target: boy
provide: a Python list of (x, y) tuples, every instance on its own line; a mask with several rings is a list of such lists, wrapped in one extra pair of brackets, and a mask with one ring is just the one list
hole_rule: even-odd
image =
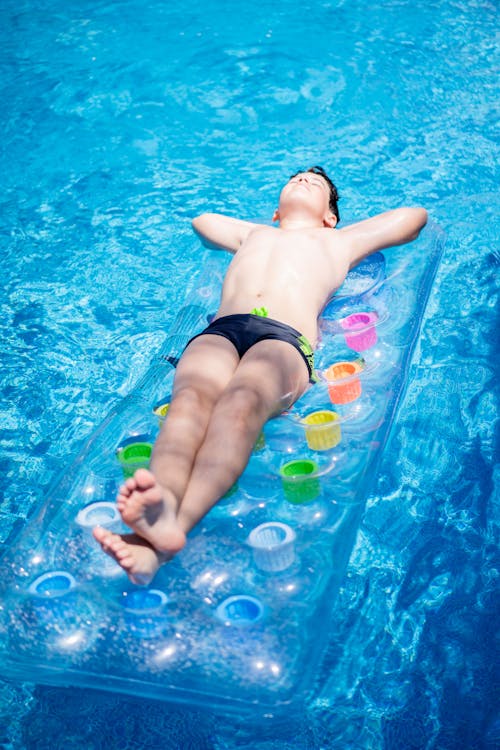
[(280, 222), (277, 228), (214, 214), (203, 214), (193, 220), (193, 228), (206, 246), (226, 250), (234, 254), (223, 284), (220, 306), (211, 325), (189, 342), (177, 367), (169, 413), (154, 448), (150, 470), (140, 469), (120, 489), (117, 502), (122, 518), (134, 533), (118, 535), (98, 527), (93, 534), (108, 554), (115, 558), (134, 583), (147, 584), (161, 566), (185, 545), (186, 535), (232, 485), (244, 470), (260, 430), (267, 419), (291, 406), (314, 379), (313, 349), (317, 339), (317, 319), (328, 300), (342, 284), (350, 268), (375, 251), (414, 240), (428, 219), (424, 208), (398, 208), (338, 230), (337, 189), (321, 167), (313, 167), (291, 177), (282, 190), (273, 220)]

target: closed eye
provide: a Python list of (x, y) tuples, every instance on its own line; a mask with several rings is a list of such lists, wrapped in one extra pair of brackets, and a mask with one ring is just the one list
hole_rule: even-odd
[[(310, 178), (305, 181), (315, 186), (323, 187), (322, 186), (323, 184), (321, 180), (315, 179), (310, 179)], [(294, 178), (288, 182), (292, 183), (296, 183), (300, 181), (299, 178)]]
[[(321, 178), (307, 176), (306, 180), (307, 184), (320, 189), (320, 190), (324, 190), (326, 186), (324, 182)], [(305, 180), (299, 175), (289, 180), (289, 184), (296, 184)]]

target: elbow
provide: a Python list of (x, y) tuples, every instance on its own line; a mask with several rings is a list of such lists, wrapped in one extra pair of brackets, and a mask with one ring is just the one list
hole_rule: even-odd
[(428, 219), (428, 212), (422, 207), (416, 207), (414, 208), (404, 209), (409, 213), (407, 218), (409, 226), (409, 237), (410, 241), (416, 239), (426, 224)]
[(193, 219), (191, 223), (192, 228), (195, 233), (200, 239), (206, 247), (206, 236), (208, 231), (210, 227), (210, 214), (206, 213), (203, 213)]
[(192, 229), (194, 230), (197, 235), (204, 236), (210, 232), (213, 226), (214, 219), (217, 215), (209, 212), (205, 212), (195, 217), (191, 222)]
[(193, 219), (192, 220), (191, 225), (193, 229), (197, 232), (199, 232), (202, 225), (207, 215), (206, 213), (202, 214), (201, 214)]
[(428, 214), (426, 209), (422, 207), (418, 207), (413, 210), (416, 212), (416, 218), (418, 225), (418, 232), (426, 225), (428, 218)]

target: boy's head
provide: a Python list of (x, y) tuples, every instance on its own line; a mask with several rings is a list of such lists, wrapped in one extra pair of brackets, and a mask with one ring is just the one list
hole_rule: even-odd
[(324, 226), (335, 227), (340, 220), (338, 205), (339, 196), (336, 187), (321, 166), (313, 166), (305, 170), (302, 170), (292, 175), (282, 191), (280, 197), (280, 207), (273, 218), (275, 220), (282, 218), (283, 210), (292, 208), (296, 211), (302, 209), (307, 210), (307, 206), (315, 210), (321, 210)]
[[(306, 173), (310, 173), (320, 175), (326, 182), (328, 186), (330, 194), (329, 201), (329, 205), (330, 209), (335, 216), (338, 224), (340, 221), (340, 216), (337, 203), (340, 198), (338, 194), (337, 188), (321, 166), (313, 166), (304, 171)], [(298, 172), (290, 177), (290, 180), (302, 173), (303, 172)]]

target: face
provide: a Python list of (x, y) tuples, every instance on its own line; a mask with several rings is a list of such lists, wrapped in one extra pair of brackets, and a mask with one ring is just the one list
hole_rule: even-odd
[(327, 183), (321, 175), (309, 172), (304, 172), (296, 175), (290, 179), (286, 186), (298, 186), (305, 187), (308, 189), (313, 189), (318, 190), (328, 198), (329, 198), (329, 189)]
[(330, 192), (328, 184), (321, 175), (308, 172), (298, 174), (289, 180), (282, 190), (280, 196), (279, 209), (279, 213), (294, 208), (306, 208), (321, 219), (332, 216), (329, 206)]

